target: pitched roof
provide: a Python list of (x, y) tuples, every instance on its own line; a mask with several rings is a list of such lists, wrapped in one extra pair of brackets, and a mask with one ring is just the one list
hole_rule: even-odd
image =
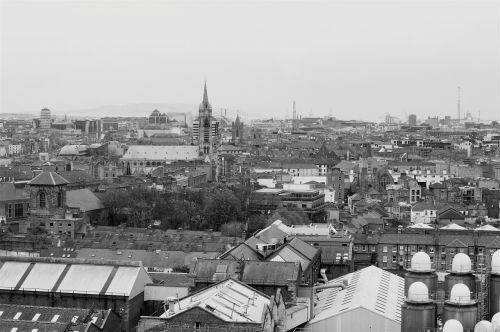
[(449, 224), (445, 226), (440, 228), (442, 230), (463, 230), (467, 229), (454, 223), (449, 223)]
[(162, 318), (171, 318), (193, 309), (198, 308), (205, 311), (226, 322), (251, 323), (263, 324), (262, 319), (265, 317), (264, 312), (268, 307), (270, 303), (270, 298), (243, 283), (233, 279), (228, 279), (184, 298), (175, 303), (171, 308), (160, 316)]
[(29, 197), (27, 193), (22, 189), (16, 187), (14, 183), (0, 183), (0, 201), (8, 201), (24, 199), (29, 199)]
[(248, 284), (256, 285), (259, 284), (267, 284), (284, 285), (288, 284), (289, 280), (297, 280), (301, 267), (293, 262), (264, 262), (257, 260), (244, 260), (220, 259), (199, 259), (191, 265), (190, 273), (195, 275), (195, 279), (203, 282), (210, 281), (214, 282), (231, 278), (237, 279)]
[(127, 264), (122, 262), (98, 261), (89, 262), (88, 260), (26, 257), (0, 257), (0, 261), (4, 264), (0, 265), (0, 289), (10, 289), (14, 291), (31, 290), (35, 289), (49, 291), (53, 290), (63, 293), (90, 294), (122, 295), (132, 298), (141, 293), (145, 284), (152, 282), (145, 269), (136, 262)]
[(28, 183), (31, 185), (52, 186), (67, 185), (69, 182), (64, 178), (58, 174), (54, 172), (43, 172), (39, 174)]
[(84, 189), (72, 190), (66, 192), (66, 205), (71, 208), (79, 208), (83, 212), (103, 209), (104, 205), (98, 197), (88, 189)]
[(72, 171), (67, 171), (59, 172), (59, 176), (60, 175), (70, 183), (88, 184), (89, 183), (98, 182), (98, 180), (93, 177), (86, 172), (82, 170), (74, 170)]
[(344, 280), (348, 280), (348, 285), (345, 289), (335, 288), (326, 289), (317, 293), (314, 305), (314, 316), (305, 327), (314, 327), (314, 324), (334, 316), (340, 315), (348, 311), (360, 308), (364, 308), (375, 314), (382, 316), (399, 324), (401, 323), (401, 306), (404, 301), (404, 278), (388, 272), (374, 266), (370, 266), (365, 268), (330, 281), (328, 284), (340, 283)]

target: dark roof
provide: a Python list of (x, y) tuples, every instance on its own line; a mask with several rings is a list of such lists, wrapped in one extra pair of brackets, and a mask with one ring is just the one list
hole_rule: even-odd
[(298, 238), (293, 238), (288, 244), (310, 260), (312, 261), (320, 251), (320, 250), (314, 247), (309, 244)]
[(445, 234), (441, 233), (439, 237), (439, 243), (440, 245), (444, 245), (448, 247), (473, 247), (474, 245), (474, 239), (472, 234), (468, 235), (449, 234)]
[(460, 220), (464, 220), (465, 216), (460, 213), (452, 207), (450, 206), (446, 206), (437, 211), (438, 220), (439, 219), (443, 219), (443, 220), (447, 219)]
[(98, 197), (88, 189), (84, 189), (72, 190), (66, 192), (66, 205), (71, 208), (79, 208), (83, 212), (103, 209), (104, 205)]
[(29, 180), (32, 178), (33, 174), (31, 169), (29, 166), (19, 165), (14, 167), (10, 166), (0, 166), (0, 178), (9, 179), (13, 179), (16, 181), (22, 181)]
[(17, 189), (14, 183), (0, 183), (0, 201), (9, 201), (18, 200), (29, 199), (29, 197), (27, 193), (22, 189), (18, 188)]
[[(3, 331), (9, 331), (15, 327), (20, 331), (31, 331), (36, 329), (39, 332), (61, 332), (65, 331), (74, 318), (77, 317), (77, 321), (71, 326), (75, 330), (85, 330), (89, 322), (93, 317), (97, 318), (96, 323), (100, 325), (105, 314), (99, 310), (87, 309), (51, 307), (21, 305), (13, 304), (0, 304), (0, 312), (4, 312), (0, 317), (0, 325)], [(13, 319), (19, 313), (21, 314)]]
[(148, 273), (155, 283), (163, 284), (170, 287), (187, 287), (192, 285), (191, 280), (187, 273), (174, 273), (154, 272), (150, 272)]
[(423, 234), (401, 233), (385, 233), (380, 236), (379, 243), (382, 244), (392, 244), (405, 245), (403, 244), (412, 245), (416, 245), (420, 244), (425, 245), (432, 245), (435, 243), (433, 234)]
[(229, 278), (234, 278), (251, 285), (262, 284), (270, 284), (287, 285), (289, 280), (297, 280), (300, 274), (300, 265), (293, 262), (266, 262), (251, 260), (241, 260), (207, 259), (199, 259), (191, 266), (190, 273), (194, 275), (196, 280), (204, 282), (215, 282)]
[(54, 172), (42, 172), (34, 178), (28, 183), (31, 185), (52, 186), (67, 185), (69, 182), (64, 178), (58, 174)]
[(59, 176), (60, 175), (70, 183), (74, 183), (85, 184), (97, 182), (98, 180), (93, 177), (86, 172), (82, 170), (75, 170), (73, 171), (67, 171), (59, 172)]
[(225, 259), (233, 259), (258, 260), (262, 259), (258, 252), (245, 243), (241, 243), (241, 244), (233, 248), (220, 256), (220, 258)]

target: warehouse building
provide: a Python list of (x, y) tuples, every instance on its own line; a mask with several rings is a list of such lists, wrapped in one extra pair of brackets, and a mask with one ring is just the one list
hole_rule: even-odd
[(121, 331), (130, 331), (137, 323), (144, 307), (144, 289), (146, 284), (152, 283), (151, 279), (140, 263), (131, 263), (111, 261), (51, 258), (17, 257), (0, 257), (0, 304), (18, 304), (36, 306), (74, 308), (101, 310), (111, 309), (122, 317)]
[(314, 295), (314, 307), (313, 318), (306, 324), (305, 328), (315, 332), (344, 331), (355, 332), (381, 331), (390, 332), (401, 332), (401, 306), (404, 301), (404, 279), (374, 266), (370, 266), (331, 281), (326, 285), (339, 286), (322, 290)]

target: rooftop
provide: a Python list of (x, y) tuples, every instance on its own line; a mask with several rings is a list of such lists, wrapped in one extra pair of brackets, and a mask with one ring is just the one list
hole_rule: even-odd
[(39, 174), (28, 183), (31, 185), (48, 186), (52, 186), (67, 185), (69, 182), (64, 178), (58, 174), (54, 172), (43, 172)]
[(261, 324), (264, 316), (263, 312), (270, 303), (270, 298), (248, 286), (233, 279), (229, 279), (203, 290), (190, 296), (186, 297), (175, 303), (172, 314), (168, 311), (161, 315), (162, 318), (169, 318), (180, 314), (194, 308), (199, 308), (208, 312), (226, 322), (251, 323)]
[(143, 291), (143, 286), (152, 281), (140, 264), (126, 264), (122, 262), (69, 259), (55, 259), (26, 257), (0, 257), (0, 289), (6, 289), (14, 291), (54, 291), (66, 293), (113, 295), (134, 297)]
[(344, 289), (336, 288), (326, 289), (317, 293), (315, 301), (314, 317), (309, 321), (309, 325), (315, 323), (357, 308), (364, 308), (374, 313), (401, 324), (401, 306), (404, 301), (404, 278), (388, 272), (374, 266), (370, 266), (360, 270), (330, 281), (328, 284), (339, 283), (346, 278), (348, 281), (348, 286)]

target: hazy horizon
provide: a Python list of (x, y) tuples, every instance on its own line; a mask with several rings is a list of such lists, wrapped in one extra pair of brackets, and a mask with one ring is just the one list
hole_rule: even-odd
[(37, 113), (45, 106), (60, 116), (69, 111), (99, 109), (105, 105), (125, 105), (139, 103), (197, 105), (202, 100), (203, 82), (207, 80), (209, 98), (214, 110), (229, 108), (245, 116), (291, 117), (293, 100), (297, 101), (297, 112), (304, 116), (333, 116), (343, 119), (380, 120), (387, 113), (406, 121), (407, 114), (415, 113), (420, 118), (450, 115), (455, 118), (457, 110), (457, 86), (461, 86), (462, 118), (468, 110), (476, 118), (480, 111), (481, 119), (500, 120), (499, 47), (499, 5), (497, 0), (470, 0), (296, 1), (130, 1), (35, 0), (29, 1), (3, 0), (0, 4), (0, 113)]

